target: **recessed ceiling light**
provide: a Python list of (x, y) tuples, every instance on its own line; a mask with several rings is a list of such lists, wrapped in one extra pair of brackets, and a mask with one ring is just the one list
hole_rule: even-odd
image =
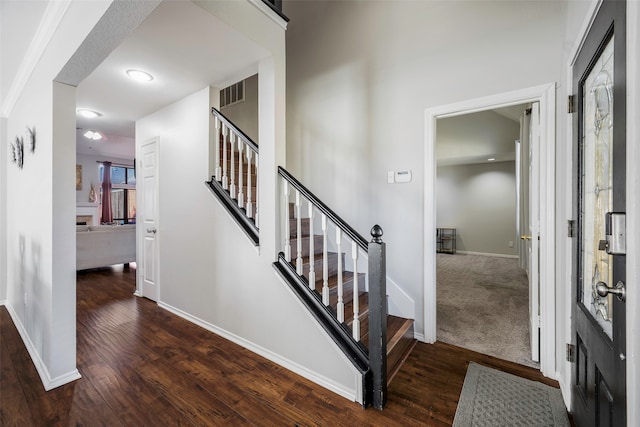
[(486, 160), (490, 161), (494, 161), (497, 159), (495, 158), (491, 157), (493, 158), (489, 158)]
[(139, 70), (134, 69), (130, 69), (126, 71), (126, 74), (131, 78), (138, 81), (147, 82), (153, 80), (153, 76), (150, 74), (146, 72)]
[(102, 114), (92, 110), (79, 108), (77, 111), (78, 114), (86, 118), (93, 118), (100, 117)]
[(99, 140), (103, 138), (103, 137), (99, 132), (91, 130), (89, 130), (83, 134), (86, 138), (93, 140)]

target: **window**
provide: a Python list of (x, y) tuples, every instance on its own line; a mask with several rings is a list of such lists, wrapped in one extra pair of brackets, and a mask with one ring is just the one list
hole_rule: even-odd
[[(112, 183), (111, 198), (112, 213), (113, 221), (121, 224), (136, 223), (136, 181), (135, 168), (122, 165), (112, 165), (110, 170)], [(100, 179), (103, 179), (104, 168), (101, 164), (100, 169)]]

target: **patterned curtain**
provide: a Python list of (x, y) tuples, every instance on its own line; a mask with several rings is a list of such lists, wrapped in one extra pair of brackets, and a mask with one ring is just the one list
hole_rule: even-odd
[(102, 193), (102, 216), (101, 223), (109, 223), (113, 221), (112, 213), (111, 192), (112, 187), (111, 180), (110, 170), (111, 166), (111, 162), (103, 162), (104, 169), (103, 170)]

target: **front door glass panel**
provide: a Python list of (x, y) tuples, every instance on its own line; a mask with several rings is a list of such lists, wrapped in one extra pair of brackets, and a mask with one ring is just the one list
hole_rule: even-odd
[(602, 243), (605, 239), (605, 214), (612, 211), (613, 199), (612, 189), (613, 181), (612, 161), (613, 153), (613, 116), (614, 40), (612, 36), (582, 85), (583, 105), (582, 176), (582, 201), (581, 212), (582, 216), (581, 285), (581, 302), (611, 339), (612, 335), (613, 309), (612, 294), (601, 298), (596, 291), (597, 282), (603, 282), (612, 287), (613, 276), (612, 256), (607, 253)]

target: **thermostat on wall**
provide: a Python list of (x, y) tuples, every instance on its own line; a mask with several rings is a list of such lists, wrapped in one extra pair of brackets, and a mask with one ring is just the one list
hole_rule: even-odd
[(407, 183), (411, 181), (412, 179), (412, 172), (409, 170), (405, 171), (396, 171), (395, 174), (394, 179), (396, 183)]

